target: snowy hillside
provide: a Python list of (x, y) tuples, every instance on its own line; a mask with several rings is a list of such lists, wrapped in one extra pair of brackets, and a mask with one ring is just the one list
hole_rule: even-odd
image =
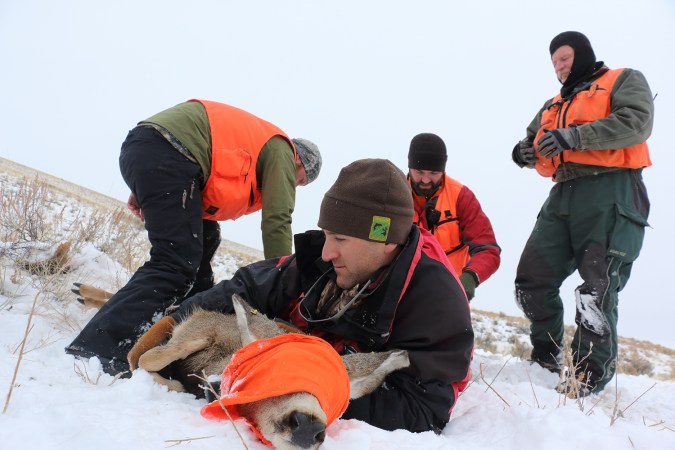
[[(143, 226), (134, 219), (121, 202), (0, 158), (0, 323), (0, 387), (4, 410), (0, 418), (0, 447), (8, 449), (161, 449), (171, 447), (195, 449), (266, 449), (242, 422), (234, 423), (243, 437), (243, 443), (231, 423), (208, 422), (198, 414), (203, 402), (190, 395), (168, 392), (140, 370), (130, 379), (116, 379), (102, 372), (98, 360), (78, 361), (63, 351), (95, 311), (80, 305), (70, 291), (73, 282), (86, 282), (112, 291), (123, 285), (148, 252)], [(508, 450), (589, 448), (602, 449), (675, 449), (675, 351), (657, 344), (631, 339), (620, 339), (620, 372), (602, 394), (573, 401), (554, 392), (558, 377), (521, 359), (529, 353), (526, 321), (495, 312), (473, 311), (476, 340), (472, 381), (459, 400), (450, 422), (439, 437), (432, 433), (386, 432), (354, 420), (339, 420), (329, 428), (323, 449), (504, 449)], [(224, 240), (213, 264), (217, 279), (228, 278), (239, 266), (261, 259), (261, 252)], [(62, 259), (54, 266), (35, 264), (54, 255), (60, 248)]]

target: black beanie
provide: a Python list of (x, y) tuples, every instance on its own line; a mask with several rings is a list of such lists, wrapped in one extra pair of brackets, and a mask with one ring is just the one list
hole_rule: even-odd
[(411, 190), (405, 174), (387, 159), (363, 159), (352, 163), (342, 169), (336, 181), (326, 193), (321, 204), (318, 226), (325, 230), (370, 241), (401, 244), (406, 244), (413, 222), (413, 203)]
[(563, 84), (563, 88), (573, 86), (588, 75), (594, 71), (594, 66), (596, 62), (596, 57), (589, 40), (584, 34), (574, 31), (566, 31), (553, 38), (550, 44), (549, 49), (551, 55), (563, 45), (568, 45), (574, 49), (574, 59), (570, 74), (567, 79)]
[(437, 135), (430, 133), (422, 133), (415, 136), (411, 141), (408, 156), (408, 167), (413, 169), (422, 170), (426, 170), (444, 172), (447, 159), (447, 152), (446, 147), (442, 139)]

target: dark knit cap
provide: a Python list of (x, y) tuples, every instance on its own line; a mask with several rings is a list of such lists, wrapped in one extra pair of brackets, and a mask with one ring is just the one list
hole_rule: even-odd
[(566, 31), (553, 38), (550, 44), (549, 49), (551, 55), (562, 46), (568, 45), (574, 49), (574, 59), (570, 74), (562, 86), (572, 86), (592, 72), (593, 72), (596, 61), (596, 57), (589, 40), (584, 34), (574, 31)]
[(447, 151), (444, 141), (437, 135), (430, 133), (422, 133), (415, 136), (411, 141), (408, 156), (408, 167), (413, 169), (422, 170), (426, 170), (444, 172), (447, 159)]
[(362, 159), (354, 162), (343, 168), (334, 184), (326, 193), (321, 204), (318, 226), (325, 230), (370, 241), (401, 244), (406, 244), (413, 222), (413, 201), (409, 184), (404, 173), (387, 159)]

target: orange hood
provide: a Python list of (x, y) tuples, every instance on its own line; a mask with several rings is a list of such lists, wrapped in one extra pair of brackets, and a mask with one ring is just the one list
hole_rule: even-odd
[[(221, 399), (204, 406), (200, 412), (203, 417), (213, 420), (228, 420), (227, 415), (220, 404), (226, 407), (233, 420), (242, 418), (238, 413), (236, 405), (296, 392), (308, 392), (316, 397), (327, 417), (326, 427), (342, 415), (348, 406), (350, 390), (349, 379), (341, 358), (331, 345), (322, 339), (312, 336), (293, 333), (278, 336), (265, 340), (255, 341), (234, 353), (230, 363), (223, 372), (221, 386)], [(269, 443), (249, 421), (249, 425), (262, 441)]]

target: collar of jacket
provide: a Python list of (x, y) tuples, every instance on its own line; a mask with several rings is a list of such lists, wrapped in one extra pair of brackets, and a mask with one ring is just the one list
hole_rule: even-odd
[[(418, 226), (412, 226), (407, 242), (396, 259), (383, 274), (383, 278), (366, 301), (357, 308), (348, 311), (335, 322), (328, 322), (312, 325), (314, 327), (358, 342), (362, 351), (369, 351), (379, 349), (389, 338), (394, 317), (398, 303), (403, 296), (411, 275), (414, 270), (419, 259), (420, 232)], [(314, 263), (318, 254), (319, 260), (322, 246), (318, 246), (318, 240), (311, 240), (311, 236), (305, 236), (301, 239), (296, 239), (296, 247), (297, 263), (301, 272), (300, 277), (309, 280), (310, 287), (321, 275)], [(306, 298), (307, 308), (314, 308), (318, 298)], [(307, 248), (298, 247), (298, 243), (308, 244)], [(316, 286), (317, 297), (323, 286)], [(302, 291), (307, 292), (308, 288)]]
[(325, 236), (322, 230), (311, 230), (294, 235), (295, 256), (299, 274), (301, 292), (307, 292), (317, 279), (324, 273), (331, 268), (331, 264), (322, 261), (321, 256), (322, 249), (325, 241)]
[(560, 92), (561, 96), (565, 101), (570, 99), (580, 92), (589, 89), (593, 81), (609, 70), (608, 66), (605, 66), (603, 61), (598, 61), (592, 68), (587, 75), (582, 77), (576, 82), (569, 86), (562, 85)]

